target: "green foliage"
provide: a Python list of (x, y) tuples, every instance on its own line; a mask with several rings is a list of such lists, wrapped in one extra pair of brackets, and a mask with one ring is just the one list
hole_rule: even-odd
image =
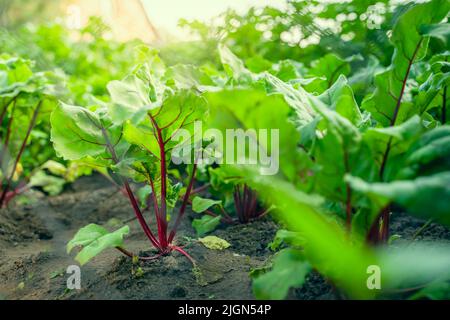
[(213, 206), (216, 205), (220, 204), (223, 202), (221, 201), (217, 201), (209, 199), (203, 198), (197, 196), (193, 198), (192, 205), (192, 210), (197, 213), (201, 213)]
[(450, 210), (447, 199), (450, 197), (450, 172), (441, 172), (434, 175), (417, 178), (413, 180), (400, 180), (387, 183), (375, 183), (369, 184), (358, 178), (347, 177), (347, 180), (353, 189), (366, 195), (371, 199), (374, 207), (380, 209), (387, 205), (389, 202), (393, 202), (408, 210), (412, 214), (424, 219), (432, 219), (450, 226)]
[[(65, 160), (78, 160), (89, 156), (95, 157), (105, 152), (106, 146), (106, 138), (103, 133), (105, 129), (104, 125), (100, 119), (99, 112), (95, 112), (81, 107), (68, 105), (61, 103), (52, 114), (51, 118), (52, 128), (51, 139), (54, 144), (55, 149), (58, 155), (62, 156)], [(117, 141), (119, 133), (115, 133), (116, 137), (113, 141)]]
[[(361, 63), (361, 58), (350, 55), (329, 54), (298, 67), (295, 72), (278, 74), (265, 56), (248, 60), (244, 53), (242, 62), (227, 46), (219, 45), (219, 52), (227, 79), (225, 88), (206, 94), (211, 110), (212, 128), (279, 128), (287, 133), (280, 132), (280, 172), (276, 178), (260, 176), (261, 164), (234, 166), (221, 163), (220, 170), (227, 173), (219, 180), (226, 181), (226, 177), (239, 177), (276, 207), (276, 216), (287, 228), (286, 232), (277, 235), (271, 247), (278, 248), (283, 244), (296, 248), (301, 247), (305, 258), (315, 269), (353, 297), (373, 297), (374, 293), (368, 291), (365, 283), (367, 266), (382, 263), (389, 287), (399, 286), (398, 277), (411, 284), (414, 277), (408, 272), (399, 277), (399, 267), (391, 265), (391, 259), (396, 261), (395, 254), (388, 258), (366, 247), (362, 240), (383, 234), (386, 240), (387, 219), (385, 209), (394, 203), (413, 215), (448, 224), (448, 157), (447, 128), (439, 123), (445, 123), (446, 91), (448, 75), (447, 54), (443, 51), (432, 57), (431, 36), (445, 41), (446, 26), (421, 27), (430, 24), (440, 24), (450, 9), (448, 1), (435, 1), (403, 7), (395, 18), (390, 41), (394, 48), (391, 65), (384, 69), (373, 57), (367, 66)], [(446, 262), (438, 258), (435, 264), (418, 266), (423, 275), (432, 276), (434, 268), (446, 280), (442, 267)], [(270, 287), (270, 275), (257, 277), (256, 288)], [(211, 183), (217, 185), (217, 177), (211, 176)], [(403, 265), (413, 264), (412, 260), (404, 260)], [(278, 297), (283, 298), (287, 291), (286, 287)], [(233, 52), (239, 52), (239, 46), (233, 45)], [(289, 269), (280, 265), (279, 272)], [(284, 104), (274, 98), (284, 99)], [(352, 271), (345, 270), (350, 264)], [(364, 76), (370, 70), (371, 76)]]
[(92, 17), (86, 27), (78, 31), (77, 34), (58, 23), (49, 23), (36, 26), (29, 25), (21, 27), (14, 32), (0, 32), (0, 42), (3, 52), (18, 54), (29, 59), (35, 60), (39, 69), (58, 68), (66, 73), (67, 86), (71, 93), (67, 98), (71, 104), (80, 104), (91, 103), (96, 97), (102, 100), (107, 99), (106, 85), (109, 81), (124, 77), (134, 65), (138, 62), (138, 58), (134, 59), (134, 48), (141, 43), (137, 41), (121, 43), (105, 39), (104, 34), (108, 31), (108, 27), (98, 18)]
[(441, 23), (443, 24), (423, 25), (420, 27), (420, 31), (422, 35), (434, 37), (440, 39), (446, 45), (448, 45), (450, 36), (450, 24), (448, 23)]
[(433, 23), (439, 23), (447, 14), (450, 8), (450, 3), (446, 0), (440, 1), (432, 1), (428, 3), (414, 6), (405, 12), (397, 21), (393, 28), (392, 32), (391, 41), (395, 48), (390, 68), (383, 72), (377, 75), (375, 81), (377, 88), (375, 92), (363, 102), (362, 108), (371, 112), (374, 119), (384, 126), (392, 125), (406, 121), (414, 113), (410, 102), (401, 102), (407, 82), (411, 66), (414, 62), (419, 61), (425, 57), (429, 41), (429, 36), (434, 36), (434, 33), (426, 34), (421, 34), (419, 29), (422, 25)]
[(309, 264), (298, 250), (290, 249), (282, 249), (273, 259), (273, 269), (256, 278), (253, 283), (253, 290), (255, 297), (259, 299), (278, 300), (284, 299), (287, 295), (289, 289), (299, 287), (303, 285), (306, 277), (311, 270), (311, 266)]
[(204, 215), (199, 219), (194, 219), (192, 223), (192, 227), (195, 229), (198, 236), (202, 236), (216, 229), (218, 225), (219, 225), (222, 218), (223, 217), (219, 216), (213, 217), (208, 215)]
[[(448, 0), (433, 0), (421, 3), (395, 4), (391, 1), (368, 0), (347, 2), (289, 1), (286, 10), (271, 8), (253, 8), (242, 15), (230, 10), (222, 15), (222, 25), (181, 20), (181, 25), (191, 29), (201, 40), (165, 46), (160, 53), (137, 42), (119, 43), (105, 39), (106, 26), (96, 17), (75, 37), (69, 37), (69, 30), (57, 24), (20, 28), (13, 33), (1, 32), (0, 39), (1, 50), (36, 60), (36, 66), (28, 60), (2, 54), (0, 61), (0, 85), (1, 137), (14, 157), (27, 145), (21, 161), (15, 165), (2, 163), (2, 178), (15, 177), (23, 170), (29, 187), (38, 187), (50, 194), (57, 194), (67, 182), (96, 169), (119, 185), (128, 198), (147, 238), (161, 255), (176, 250), (183, 253), (174, 239), (180, 220), (190, 202), (195, 213), (208, 213), (194, 220), (193, 226), (199, 237), (211, 232), (222, 222), (235, 222), (226, 212), (244, 212), (237, 204), (243, 187), (246, 200), (261, 214), (273, 210), (273, 216), (281, 226), (269, 248), (280, 251), (274, 256), (272, 269), (256, 274), (253, 283), (255, 297), (267, 299), (284, 299), (290, 287), (301, 287), (312, 268), (351, 298), (389, 297), (395, 292), (413, 287), (423, 288), (410, 298), (444, 298), (448, 296), (448, 246), (438, 245), (375, 249), (371, 245), (389, 240), (389, 219), (394, 207), (414, 216), (449, 225), (450, 137), (447, 88), (450, 83)], [(84, 247), (76, 258), (82, 265), (106, 248), (122, 246), (127, 226), (110, 233), (100, 226), (90, 225), (80, 230), (68, 246), (68, 252), (75, 246)], [(238, 159), (238, 149), (223, 149), (217, 136), (199, 137), (196, 120), (209, 129), (216, 129), (226, 137), (227, 129), (240, 129), (246, 134), (244, 151)], [(180, 165), (171, 160), (194, 160), (199, 153), (249, 162), (238, 166), (224, 162)], [(376, 292), (367, 288), (368, 266), (379, 265), (383, 275), (383, 290)], [(209, 199), (191, 196), (194, 178), (209, 184)], [(223, 240), (207, 237), (198, 240), (211, 248), (222, 249), (230, 245)], [(274, 173), (261, 158), (251, 159), (253, 150), (259, 150), (272, 157)], [(156, 219), (154, 228), (150, 228), (143, 210), (151, 210)], [(45, 162), (54, 157), (54, 151), (47, 146), (49, 138), (63, 163)], [(180, 140), (180, 129), (185, 129), (194, 139)], [(21, 123), (31, 123), (34, 128), (27, 137)], [(59, 70), (54, 72), (34, 72), (45, 67)], [(262, 129), (269, 130), (267, 139), (257, 134)], [(135, 193), (130, 181), (142, 184)], [(67, 92), (57, 84), (67, 82)], [(34, 122), (34, 113), (39, 107), (40, 111)], [(56, 106), (56, 95), (63, 101)]]
[[(18, 188), (17, 185), (23, 182), (27, 183), (35, 168), (39, 166), (36, 161), (45, 161), (53, 156), (53, 151), (48, 152), (49, 147), (46, 142), (42, 143), (47, 136), (38, 129), (42, 127), (48, 127), (49, 122), (48, 115), (54, 107), (56, 98), (61, 91), (57, 84), (58, 78), (52, 72), (34, 72), (32, 61), (4, 54), (0, 54), (0, 99), (1, 149), (0, 162), (1, 180), (0, 206), (6, 204), (22, 190), (32, 187), (33, 183), (24, 188)], [(57, 187), (50, 192), (54, 193), (59, 189)], [(42, 173), (40, 179), (42, 180)]]
[(275, 251), (281, 247), (283, 245), (288, 245), (292, 247), (299, 248), (301, 248), (304, 244), (304, 240), (299, 233), (291, 231), (284, 229), (279, 229), (276, 234), (273, 241), (267, 246), (272, 250)]
[(67, 245), (67, 253), (71, 252), (74, 247), (82, 247), (81, 251), (77, 255), (75, 258), (81, 265), (87, 264), (86, 263), (104, 250), (110, 248), (123, 247), (123, 237), (129, 233), (129, 227), (125, 226), (111, 233), (101, 226), (94, 224), (90, 224), (85, 227), (81, 228)]
[(412, 300), (419, 300), (423, 299), (440, 300), (448, 300), (450, 297), (450, 285), (449, 283), (441, 282), (435, 282), (424, 288), (409, 298)]

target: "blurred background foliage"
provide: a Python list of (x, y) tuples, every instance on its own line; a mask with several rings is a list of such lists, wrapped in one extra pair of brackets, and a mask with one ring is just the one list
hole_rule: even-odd
[[(352, 71), (366, 66), (388, 65), (393, 48), (388, 39), (389, 30), (398, 16), (407, 6), (404, 1), (364, 0), (345, 2), (316, 1), (286, 1), (287, 10), (273, 7), (251, 8), (243, 15), (231, 9), (209, 21), (189, 20), (180, 20), (179, 25), (192, 36), (184, 41), (175, 41), (170, 37), (150, 43), (159, 49), (166, 64), (187, 63), (197, 65), (210, 65), (220, 68), (217, 46), (219, 40), (233, 48), (234, 53), (241, 57), (250, 70), (257, 72), (270, 68), (273, 63), (287, 59), (296, 61), (307, 67), (328, 53), (333, 53), (344, 59), (358, 55), (359, 59), (351, 59)], [(134, 64), (132, 49), (147, 39), (138, 39), (124, 42), (116, 41), (114, 34), (101, 17), (90, 18), (87, 24), (77, 28), (69, 27), (65, 16), (70, 5), (78, 1), (38, 0), (34, 1), (20, 0), (14, 1), (0, 0), (0, 44), (2, 51), (36, 60), (38, 70), (58, 68), (68, 75), (69, 88), (74, 94), (76, 102), (85, 102), (91, 95), (104, 98), (106, 82), (123, 77)], [(149, 27), (148, 33), (156, 32)]]

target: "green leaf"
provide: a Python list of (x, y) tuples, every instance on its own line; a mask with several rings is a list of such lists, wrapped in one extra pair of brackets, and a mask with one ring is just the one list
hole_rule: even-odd
[(414, 180), (407, 180), (395, 181), (388, 183), (368, 183), (358, 178), (349, 176), (345, 178), (350, 184), (353, 189), (368, 196), (373, 203), (374, 207), (381, 209), (391, 201), (407, 209), (411, 214), (424, 219), (433, 219), (450, 226), (450, 208), (448, 205), (448, 200), (450, 196), (450, 171), (448, 171), (425, 177), (420, 177)]
[(219, 44), (218, 48), (221, 61), (228, 76), (234, 79), (239, 83), (252, 83), (255, 78), (253, 73), (246, 69), (243, 62), (235, 55), (231, 51), (228, 47), (222, 44)]
[(175, 84), (178, 89), (189, 89), (196, 88), (202, 91), (206, 89), (210, 86), (214, 86), (214, 83), (209, 76), (200, 69), (193, 65), (176, 65), (169, 68), (167, 74), (166, 72), (166, 77), (170, 78)]
[(180, 198), (180, 194), (182, 190), (183, 186), (182, 183), (178, 183), (174, 184), (173, 185), (169, 178), (168, 180), (167, 189), (166, 199), (167, 201), (167, 205), (170, 209), (175, 207), (177, 202)]
[(437, 107), (441, 108), (443, 101), (443, 95), (438, 95), (445, 87), (450, 85), (450, 72), (433, 71), (429, 70), (430, 74), (426, 81), (420, 85), (418, 89), (418, 93), (414, 100), (415, 107), (422, 114), (437, 106)]
[[(223, 137), (227, 138), (227, 129), (241, 129), (241, 138), (245, 135), (244, 143), (235, 143), (234, 156), (233, 160), (238, 162), (238, 148), (245, 149), (245, 156), (247, 164), (262, 163), (262, 156), (271, 157), (271, 164), (267, 159), (261, 167), (268, 174), (277, 174), (279, 170), (286, 176), (293, 180), (298, 179), (298, 172), (304, 167), (297, 151), (298, 147), (299, 134), (288, 118), (291, 110), (282, 97), (274, 95), (267, 95), (264, 91), (252, 89), (251, 90), (233, 89), (205, 94), (211, 109), (211, 119), (209, 123), (210, 128), (222, 130)], [(220, 146), (218, 151), (223, 154), (223, 159), (232, 158), (232, 154), (227, 154), (227, 150)], [(265, 137), (254, 133), (263, 128), (268, 133)], [(250, 159), (250, 149), (258, 151), (254, 158)], [(278, 132), (278, 141), (275, 139)]]
[[(318, 97), (306, 93), (305, 96), (309, 105), (316, 111), (319, 119), (315, 133), (317, 137), (315, 140), (314, 149), (310, 151), (315, 161), (314, 175), (310, 178), (313, 182), (313, 190), (327, 197), (332, 201), (345, 202), (348, 193), (347, 186), (343, 180), (344, 175), (351, 172), (355, 175), (370, 179), (374, 176), (375, 167), (366, 144), (362, 143), (362, 136), (356, 125), (352, 123), (350, 119), (331, 109)], [(342, 79), (341, 77), (335, 85), (339, 86)], [(361, 118), (358, 119), (358, 124), (361, 124)]]
[(401, 177), (411, 178), (420, 175), (427, 175), (450, 170), (450, 148), (448, 147), (450, 144), (450, 126), (446, 125), (434, 129), (422, 135), (418, 141), (413, 144), (407, 155), (406, 162), (407, 167), (403, 168), (399, 175)]
[(201, 219), (194, 219), (192, 223), (193, 228), (195, 229), (198, 236), (202, 236), (216, 229), (216, 227), (220, 224), (221, 218), (221, 216), (219, 216), (213, 217), (208, 215), (204, 215)]
[(282, 244), (286, 244), (293, 247), (298, 248), (302, 247), (304, 245), (305, 241), (302, 237), (298, 232), (295, 232), (284, 229), (279, 229), (276, 234), (273, 241), (268, 245), (269, 248), (273, 251), (274, 251), (281, 247)]
[(429, 36), (437, 38), (442, 41), (445, 45), (448, 45), (450, 41), (450, 23), (443, 23), (439, 24), (423, 25), (420, 28), (420, 33), (425, 36)]
[(202, 198), (197, 196), (193, 199), (192, 203), (192, 207), (193, 211), (197, 213), (201, 213), (213, 206), (222, 204), (222, 201), (218, 200), (214, 200), (205, 198)]
[(160, 151), (159, 146), (156, 139), (154, 135), (154, 131), (151, 125), (149, 120), (140, 123), (139, 125), (134, 125), (130, 123), (125, 123), (123, 133), (125, 140), (132, 144), (133, 144), (151, 152), (154, 156), (159, 155)]
[(358, 101), (361, 101), (364, 96), (373, 89), (373, 84), (374, 76), (380, 72), (382, 68), (378, 59), (370, 55), (368, 59), (369, 60), (367, 66), (363, 68), (359, 68), (358, 70), (353, 73), (351, 77), (349, 77), (348, 81), (355, 94), (357, 97)]
[(450, 298), (450, 282), (443, 282), (436, 281), (422, 289), (417, 292), (410, 297), (408, 298), (411, 300), (429, 299), (432, 300), (449, 300)]
[(136, 76), (132, 75), (121, 81), (111, 81), (107, 87), (113, 103), (109, 106), (109, 113), (114, 123), (119, 125), (128, 120), (135, 124), (140, 122), (144, 117), (146, 115), (147, 111), (157, 106), (152, 106), (149, 96), (149, 90), (141, 79)]
[[(450, 3), (446, 0), (434, 0), (429, 2), (415, 5), (410, 7), (404, 14), (400, 16), (393, 28), (391, 41), (395, 47), (391, 65), (387, 70), (377, 75), (375, 79), (376, 87), (375, 92), (363, 101), (362, 108), (372, 113), (373, 118), (383, 126), (388, 126), (395, 122), (400, 124), (418, 112), (418, 110), (413, 110), (412, 104), (404, 99), (405, 87), (408, 79), (412, 64), (416, 61), (420, 60), (425, 56), (428, 44), (430, 38), (423, 36), (419, 31), (421, 25), (433, 23), (439, 23), (447, 14), (450, 8)], [(395, 116), (398, 110), (397, 117)]]
[(314, 76), (325, 76), (327, 80), (328, 87), (331, 87), (340, 75), (348, 76), (351, 70), (349, 62), (341, 58), (334, 54), (330, 53), (314, 61), (310, 70), (309, 71), (309, 75)]
[(61, 103), (53, 112), (51, 116), (51, 140), (57, 153), (66, 160), (78, 160), (88, 156), (97, 156), (105, 151), (105, 141), (101, 129), (101, 123), (99, 117), (93, 112), (82, 107), (68, 105)]
[(29, 184), (30, 187), (40, 187), (46, 192), (50, 195), (53, 196), (60, 194), (62, 191), (66, 182), (64, 179), (46, 174), (44, 171), (40, 170), (35, 173), (31, 178)]
[(347, 119), (356, 126), (360, 126), (362, 124), (363, 118), (354, 97), (353, 92), (351, 88), (348, 84), (347, 79), (341, 75), (337, 80), (328, 90), (321, 94), (318, 98), (332, 109), (343, 117)]
[[(382, 288), (388, 292), (393, 289), (402, 290), (417, 287), (429, 287), (429, 294), (436, 289), (437, 283), (449, 283), (450, 279), (450, 270), (448, 267), (450, 264), (450, 247), (448, 243), (414, 243), (407, 245), (393, 247), (377, 252), (382, 279)], [(445, 287), (439, 287), (444, 290)], [(445, 293), (441, 291), (441, 294)]]
[(406, 154), (412, 145), (420, 136), (425, 130), (423, 122), (417, 115), (412, 117), (402, 124), (391, 127), (381, 128), (370, 128), (364, 132), (362, 137), (363, 141), (369, 148), (372, 155), (372, 162), (377, 164), (378, 168), (383, 161), (383, 158), (386, 151), (386, 147), (391, 140), (389, 157), (386, 166), (384, 179), (391, 180), (397, 176), (400, 170), (404, 168)]
[(202, 97), (189, 90), (181, 90), (169, 96), (163, 101), (162, 106), (151, 111), (158, 125), (162, 130), (163, 137), (167, 139), (171, 138), (176, 131), (180, 128), (187, 130), (192, 134), (194, 133), (194, 121), (204, 121), (207, 119), (208, 113), (206, 102)]
[(253, 293), (257, 299), (272, 300), (280, 300), (286, 298), (287, 295), (290, 288), (297, 288), (303, 285), (308, 274), (312, 269), (311, 265), (306, 261), (302, 252), (294, 249), (283, 249), (274, 258), (272, 270), (259, 276), (253, 280)]
[(67, 168), (62, 164), (53, 160), (50, 160), (46, 162), (41, 166), (42, 169), (46, 169), (50, 171), (53, 174), (60, 176), (64, 176), (67, 172)]
[(232, 245), (225, 240), (215, 236), (207, 236), (203, 238), (199, 238), (199, 242), (209, 249), (216, 250), (222, 250), (226, 249)]
[(296, 113), (297, 117), (297, 121), (300, 127), (308, 124), (312, 122), (316, 114), (314, 110), (311, 107), (308, 100), (308, 94), (305, 90), (301, 88), (295, 89), (289, 84), (284, 82), (272, 75), (266, 72), (265, 78), (271, 91), (281, 94), (284, 98), (287, 103), (293, 108)]
[(147, 206), (147, 202), (148, 196), (152, 193), (152, 189), (150, 185), (146, 185), (138, 189), (137, 193), (137, 197), (141, 206), (141, 207), (145, 208)]
[(268, 71), (273, 74), (278, 78), (283, 81), (295, 80), (301, 77), (305, 72), (305, 68), (303, 64), (293, 60), (282, 60), (275, 64), (273, 64), (271, 70)]
[(74, 247), (81, 246), (82, 249), (75, 258), (81, 265), (87, 264), (86, 263), (107, 248), (123, 247), (123, 237), (129, 233), (129, 227), (125, 226), (115, 231), (110, 233), (104, 228), (95, 224), (89, 224), (79, 230), (72, 240), (67, 245), (67, 253), (70, 253)]

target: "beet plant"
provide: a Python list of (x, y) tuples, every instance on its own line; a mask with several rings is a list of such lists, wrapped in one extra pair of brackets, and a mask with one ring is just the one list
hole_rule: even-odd
[(257, 193), (253, 190), (246, 183), (242, 186), (239, 185), (235, 186), (233, 194), (235, 210), (239, 223), (247, 223), (253, 220), (263, 217), (269, 211), (262, 209), (262, 210), (258, 208), (258, 202)]
[[(182, 141), (183, 150), (191, 150), (194, 146), (194, 122), (205, 119), (206, 109), (204, 100), (195, 92), (166, 77), (167, 70), (155, 52), (143, 49), (141, 52), (147, 60), (137, 67), (133, 73), (121, 81), (113, 81), (108, 84), (111, 102), (87, 107), (74, 106), (61, 103), (51, 115), (52, 139), (57, 154), (67, 160), (75, 160), (103, 168), (115, 173), (119, 182), (125, 191), (137, 219), (150, 244), (158, 252), (153, 256), (139, 256), (124, 249), (123, 236), (129, 232), (128, 225), (112, 233), (100, 226), (91, 224), (81, 229), (67, 245), (68, 251), (77, 246), (83, 247), (76, 258), (82, 265), (104, 249), (114, 247), (129, 257), (137, 257), (142, 260), (148, 260), (177, 251), (194, 261), (175, 241), (177, 229), (186, 210), (190, 194), (193, 188), (197, 165), (194, 150), (190, 159), (188, 182), (181, 195), (182, 187), (179, 183), (174, 183), (168, 173), (172, 166), (171, 157), (174, 148), (181, 143), (174, 137), (182, 128), (193, 135), (191, 140)], [(130, 184), (131, 180), (144, 186), (137, 193)], [(182, 201), (175, 215), (174, 210), (180, 196)], [(144, 212), (145, 207), (149, 209), (149, 213)], [(139, 199), (144, 199), (142, 207)]]
[[(447, 97), (446, 92), (449, 82), (448, 51), (428, 51), (431, 40), (446, 44), (449, 24), (445, 22), (450, 6), (448, 1), (435, 0), (425, 3), (411, 5), (397, 18), (389, 37), (394, 51), (391, 64), (374, 75), (366, 86), (373, 87), (359, 104), (354, 95), (352, 85), (357, 80), (348, 78), (354, 57), (344, 59), (334, 54), (327, 55), (284, 80), (279, 78), (272, 67), (261, 73), (253, 73), (227, 47), (221, 46), (220, 51), (224, 68), (228, 75), (227, 88), (205, 95), (210, 105), (212, 118), (218, 128), (280, 128), (280, 169), (276, 176), (261, 176), (258, 167), (252, 169), (244, 165), (225, 165), (220, 167), (231, 177), (238, 177), (276, 206), (276, 215), (289, 232), (281, 236), (289, 248), (275, 257), (272, 270), (255, 273), (254, 289), (257, 296), (263, 298), (284, 298), (290, 287), (301, 287), (309, 271), (316, 269), (337, 286), (355, 297), (370, 297), (375, 293), (368, 291), (364, 277), (369, 265), (379, 265), (386, 274), (386, 283), (389, 288), (380, 294), (393, 294), (397, 288), (406, 294), (417, 290), (432, 290), (437, 283), (448, 283), (448, 246), (423, 249), (398, 251), (394, 254), (374, 249), (374, 245), (386, 245), (390, 239), (389, 230), (391, 215), (401, 210), (416, 217), (450, 225), (449, 199), (449, 127), (446, 115)], [(326, 65), (321, 74), (314, 74), (319, 65)], [(298, 73), (312, 75), (304, 78), (298, 77)], [(429, 257), (420, 250), (430, 250)], [(282, 102), (275, 103), (278, 97), (283, 97)], [(392, 268), (397, 260), (399, 268)], [(427, 265), (423, 260), (434, 262)], [(286, 111), (283, 101), (290, 109)]]
[[(42, 179), (36, 179), (30, 182), (30, 177), (35, 169), (40, 165), (33, 157), (33, 153), (27, 151), (33, 139), (35, 139), (33, 130), (37, 124), (48, 123), (48, 117), (55, 104), (56, 87), (54, 83), (55, 76), (48, 72), (33, 73), (32, 69), (33, 65), (31, 61), (2, 54), (0, 58), (0, 105), (1, 143), (0, 166), (1, 174), (0, 207), (7, 205), (12, 199), (32, 186), (38, 186), (42, 183)], [(24, 156), (27, 160), (27, 165), (22, 165)]]
[[(212, 231), (222, 222), (226, 225), (230, 225), (239, 223), (243, 224), (255, 221), (265, 216), (270, 212), (271, 208), (266, 206), (262, 200), (258, 196), (257, 192), (239, 179), (227, 178), (224, 171), (219, 168), (215, 168), (209, 167), (209, 179), (210, 183), (208, 183), (193, 192), (191, 204), (193, 212), (205, 214), (200, 218), (194, 219), (192, 225), (196, 230), (198, 235), (202, 235)], [(213, 195), (209, 198), (205, 198), (195, 194), (199, 191), (206, 191)]]

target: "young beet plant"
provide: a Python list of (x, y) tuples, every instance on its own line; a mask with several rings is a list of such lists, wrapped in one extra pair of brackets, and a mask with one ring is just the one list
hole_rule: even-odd
[(28, 189), (31, 185), (24, 182), (18, 184), (23, 169), (21, 160), (31, 139), (33, 129), (38, 122), (44, 121), (54, 104), (53, 90), (49, 80), (50, 73), (33, 73), (31, 69), (32, 65), (31, 61), (4, 55), (0, 57), (0, 105), (1, 143), (0, 164), (1, 176), (0, 199), (0, 207), (4, 207), (16, 196)]
[[(149, 72), (150, 68), (143, 67), (122, 81), (111, 81), (108, 86), (112, 103), (87, 108), (62, 104), (54, 111), (51, 117), (53, 143), (58, 154), (68, 160), (77, 160), (103, 167), (117, 173), (131, 204), (135, 215), (152, 246), (158, 251), (154, 256), (137, 256), (123, 247), (123, 236), (129, 232), (128, 225), (112, 233), (100, 226), (91, 224), (81, 229), (69, 243), (67, 247), (69, 252), (76, 246), (83, 247), (75, 259), (83, 264), (105, 249), (113, 246), (129, 257), (136, 257), (142, 260), (150, 260), (177, 250), (193, 262), (192, 258), (180, 247), (175, 244), (174, 240), (178, 227), (186, 209), (196, 173), (196, 165), (192, 158), (189, 181), (173, 224), (169, 227), (169, 217), (173, 217), (172, 212), (180, 196), (181, 184), (173, 184), (168, 174), (171, 163), (171, 155), (178, 143), (173, 137), (183, 129), (193, 134), (194, 122), (205, 117), (205, 104), (203, 99), (190, 91), (167, 86), (162, 79), (162, 75)], [(129, 179), (145, 185), (136, 196), (129, 182)], [(155, 228), (151, 228), (150, 215), (146, 216), (143, 207), (153, 211)], [(182, 142), (183, 150), (190, 150), (192, 143), (187, 140)], [(138, 199), (147, 200), (142, 207)], [(162, 70), (158, 68), (153, 66), (152, 70)]]
[[(191, 202), (193, 211), (197, 213), (204, 213), (205, 215), (199, 219), (194, 219), (192, 224), (198, 235), (201, 236), (212, 231), (222, 222), (228, 224), (233, 224), (238, 223), (245, 224), (266, 216), (271, 211), (272, 207), (265, 209), (258, 200), (258, 194), (245, 183), (237, 183), (231, 186), (221, 183), (220, 187), (213, 188), (223, 195), (221, 200), (216, 200), (195, 196)], [(209, 172), (220, 171), (220, 168), (212, 170)], [(199, 192), (197, 190), (193, 190), (192, 195)], [(209, 187), (209, 184), (199, 188)], [(231, 212), (235, 212), (235, 218)]]

